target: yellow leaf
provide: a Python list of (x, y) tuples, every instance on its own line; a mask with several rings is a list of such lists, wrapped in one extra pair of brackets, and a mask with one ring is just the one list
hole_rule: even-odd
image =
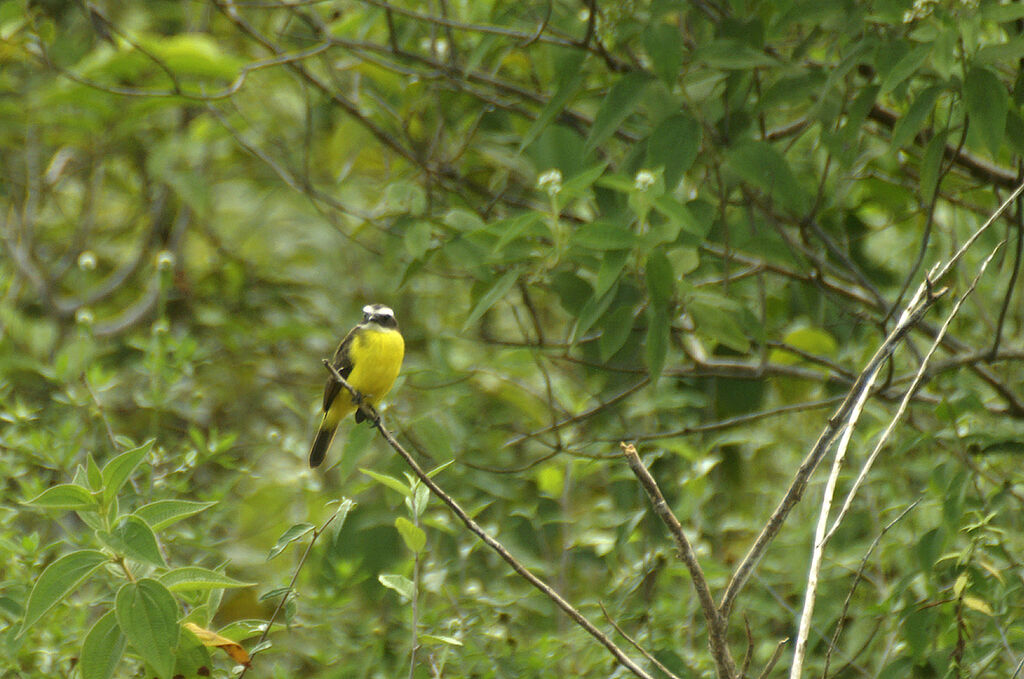
[(987, 602), (977, 597), (968, 595), (963, 597), (963, 602), (966, 607), (989, 616), (993, 616), (993, 611)]
[(225, 651), (229, 657), (237, 663), (247, 667), (251, 664), (249, 655), (241, 645), (214, 632), (203, 628), (193, 623), (184, 623), (184, 627), (193, 633), (200, 641), (204, 646), (209, 647), (219, 648)]

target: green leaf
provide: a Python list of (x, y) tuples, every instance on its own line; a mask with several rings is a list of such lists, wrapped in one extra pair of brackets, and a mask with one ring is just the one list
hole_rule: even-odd
[(675, 292), (675, 276), (670, 262), (662, 249), (655, 249), (648, 256), (645, 269), (645, 282), (651, 301), (651, 305), (658, 311), (663, 313), (666, 309)]
[(648, 25), (643, 34), (644, 47), (652, 62), (653, 70), (660, 79), (671, 89), (674, 85), (685, 57), (680, 29), (665, 23), (659, 23)]
[(652, 201), (653, 207), (661, 214), (666, 217), (675, 228), (675, 232), (678, 236), (679, 230), (703, 240), (710, 228), (710, 222), (701, 223), (695, 218), (686, 205), (682, 204), (671, 195), (662, 195)]
[(153, 669), (161, 679), (170, 679), (174, 668), (175, 656), (180, 630), (178, 623), (178, 605), (171, 593), (159, 582), (149, 577), (124, 584), (117, 593), (115, 606), (117, 621), (126, 638), (133, 648)]
[(880, 94), (884, 94), (890, 91), (916, 72), (928, 58), (932, 48), (931, 43), (924, 43), (909, 50), (893, 64), (890, 70), (882, 75)]
[(580, 311), (577, 319), (572, 341), (574, 342), (580, 339), (593, 325), (598, 319), (602, 317), (607, 309), (614, 300), (618, 290), (618, 285), (617, 283), (606, 293), (602, 297), (592, 296)]
[(378, 576), (379, 582), (386, 587), (395, 591), (404, 597), (410, 600), (413, 598), (415, 591), (415, 586), (409, 579), (401, 575), (395, 574), (382, 574)]
[(702, 133), (699, 123), (691, 116), (685, 113), (677, 113), (663, 120), (652, 132), (647, 142), (646, 166), (650, 168), (664, 167), (664, 179), (666, 187), (670, 192), (676, 187), (685, 172), (689, 170), (697, 156), (702, 140)]
[(51, 509), (61, 509), (84, 510), (98, 508), (98, 503), (87, 488), (76, 484), (61, 484), (47, 489), (37, 496), (24, 504), (32, 506)]
[(657, 310), (652, 306), (647, 309), (648, 326), (645, 344), (645, 360), (652, 384), (656, 384), (663, 370), (670, 338), (670, 325), (668, 317), (664, 310)]
[(732, 300), (716, 294), (702, 293), (691, 298), (687, 305), (687, 309), (693, 317), (699, 332), (713, 342), (742, 353), (747, 353), (750, 349), (750, 341), (735, 318), (741, 311)]
[(794, 213), (801, 214), (807, 210), (809, 198), (797, 179), (784, 156), (767, 142), (746, 142), (733, 149), (728, 155), (728, 166), (743, 179), (768, 193), (785, 208)]
[(98, 491), (102, 489), (103, 485), (102, 474), (91, 452), (87, 457), (86, 470), (86, 475), (90, 489), (91, 490)]
[(697, 50), (695, 55), (697, 60), (715, 68), (739, 70), (745, 70), (763, 66), (776, 66), (779, 62), (765, 53), (755, 49), (734, 39), (725, 38), (712, 41)]
[(646, 74), (639, 72), (631, 72), (619, 78), (611, 88), (605, 97), (597, 113), (586, 142), (585, 150), (589, 152), (604, 143), (635, 110), (639, 104), (643, 94), (651, 80)]
[(216, 40), (210, 34), (193, 32), (185, 32), (171, 36), (161, 36), (157, 38), (139, 38), (140, 44), (157, 57), (180, 78), (184, 76), (195, 76), (208, 78), (233, 79), (246, 62), (242, 58), (224, 53), (221, 42)]
[(159, 577), (160, 582), (173, 592), (178, 591), (190, 591), (207, 590), (217, 588), (233, 588), (250, 587), (256, 584), (239, 581), (220, 572), (200, 567), (189, 566), (175, 569), (169, 571)]
[(35, 582), (30, 592), (25, 608), (25, 617), (19, 635), (23, 634), (48, 611), (65, 597), (98, 568), (110, 559), (98, 550), (80, 550), (64, 556), (47, 566)]
[(114, 610), (110, 610), (97, 620), (87, 634), (82, 646), (79, 662), (82, 679), (108, 679), (112, 677), (120, 661), (124, 651), (126, 640), (118, 624)]
[(914, 138), (923, 126), (925, 120), (932, 111), (938, 96), (945, 90), (944, 86), (932, 86), (919, 93), (908, 111), (896, 124), (892, 132), (891, 145), (893, 149), (901, 148)]
[(287, 529), (281, 536), (270, 551), (267, 558), (268, 561), (274, 558), (280, 554), (292, 543), (315, 530), (315, 526), (310, 523), (298, 523)]
[(963, 84), (963, 92), (970, 120), (971, 132), (977, 134), (993, 156), (997, 154), (1005, 134), (1006, 120), (1009, 107), (1009, 97), (1005, 86), (993, 72), (983, 67), (974, 67), (968, 73)]
[(579, 91), (583, 83), (583, 77), (582, 66), (585, 54), (582, 50), (572, 50), (559, 66), (559, 75), (558, 82), (555, 92), (549, 99), (521, 141), (518, 151), (520, 153), (538, 137), (564, 109), (573, 96)]
[(127, 515), (120, 518), (111, 532), (98, 531), (97, 536), (114, 551), (121, 555), (141, 562), (160, 567), (166, 565), (154, 532), (144, 520), (135, 515)]
[(125, 452), (112, 459), (102, 469), (103, 484), (103, 497), (106, 502), (115, 497), (135, 469), (152, 449), (155, 441), (151, 440), (136, 448)]
[(405, 483), (391, 476), (373, 471), (365, 468), (360, 468), (360, 471), (382, 484), (401, 494), (405, 497), (409, 497), (411, 493), (410, 489)]
[(519, 270), (513, 269), (508, 271), (494, 282), (479, 298), (465, 322), (462, 328), (463, 333), (480, 319), (486, 311), (506, 295), (519, 278)]
[(416, 554), (420, 554), (423, 550), (426, 544), (426, 534), (421, 528), (402, 516), (395, 519), (395, 526), (409, 549)]
[(635, 310), (628, 306), (620, 306), (606, 315), (601, 335), (598, 343), (600, 356), (602, 361), (607, 361), (621, 349), (631, 334), (634, 324)]
[(153, 530), (158, 531), (176, 522), (205, 510), (217, 504), (217, 502), (199, 502), (180, 500), (161, 500), (141, 506), (134, 514), (143, 519)]
[(593, 294), (598, 297), (603, 296), (619, 279), (631, 252), (627, 250), (613, 250), (605, 253), (601, 259), (601, 263), (599, 267), (596, 280), (594, 286)]
[(920, 568), (925, 572), (931, 572), (935, 564), (941, 555), (945, 542), (945, 531), (941, 528), (934, 528), (922, 535), (918, 541), (915, 550)]
[(586, 248), (599, 251), (614, 250), (628, 250), (635, 246), (639, 240), (637, 235), (627, 228), (611, 222), (597, 221), (582, 225), (575, 230), (570, 239), (570, 246)]
[(926, 202), (930, 200), (936, 189), (940, 176), (940, 172), (943, 161), (946, 142), (949, 130), (942, 130), (929, 141), (921, 162), (919, 185), (922, 198)]

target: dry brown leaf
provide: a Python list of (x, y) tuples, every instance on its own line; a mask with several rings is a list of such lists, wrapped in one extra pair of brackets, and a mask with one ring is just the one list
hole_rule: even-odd
[(193, 623), (184, 623), (184, 627), (196, 635), (196, 636), (204, 646), (209, 647), (219, 648), (225, 651), (232, 660), (246, 667), (251, 666), (250, 657), (246, 650), (238, 643), (224, 637), (212, 631), (201, 627)]

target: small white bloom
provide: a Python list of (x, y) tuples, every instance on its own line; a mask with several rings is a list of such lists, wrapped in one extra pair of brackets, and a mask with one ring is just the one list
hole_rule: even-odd
[(640, 191), (647, 191), (656, 181), (656, 175), (649, 170), (639, 170), (635, 176), (634, 183), (634, 188)]
[(550, 196), (555, 196), (561, 191), (562, 185), (562, 173), (557, 169), (550, 169), (540, 175), (537, 181), (537, 188), (544, 191)]
[(85, 271), (91, 271), (95, 269), (97, 265), (97, 256), (91, 251), (86, 250), (80, 254), (77, 260), (77, 264), (79, 268)]
[(172, 269), (175, 263), (175, 257), (173, 253), (167, 250), (161, 250), (156, 257), (156, 263), (157, 269), (162, 271)]
[(93, 324), (95, 319), (93, 313), (88, 309), (83, 307), (76, 310), (75, 319), (78, 324), (89, 326)]

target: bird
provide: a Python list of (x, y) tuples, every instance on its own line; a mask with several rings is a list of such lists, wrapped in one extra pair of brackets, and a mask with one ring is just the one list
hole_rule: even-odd
[[(404, 342), (393, 310), (382, 304), (369, 304), (363, 307), (363, 320), (347, 333), (335, 352), (331, 364), (359, 395), (362, 401), (376, 408), (391, 388), (400, 371), (404, 355)], [(367, 419), (354, 398), (331, 374), (327, 380), (324, 393), (322, 418), (309, 454), (309, 464), (312, 469), (318, 467), (324, 459), (342, 419), (354, 412), (357, 424)]]

